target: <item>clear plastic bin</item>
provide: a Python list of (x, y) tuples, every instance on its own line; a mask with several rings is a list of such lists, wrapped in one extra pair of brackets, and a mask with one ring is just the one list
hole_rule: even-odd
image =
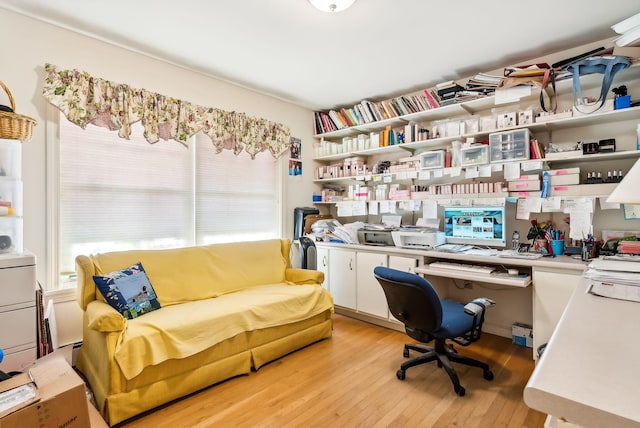
[(500, 162), (518, 160), (528, 160), (530, 157), (530, 144), (531, 134), (528, 128), (523, 129), (489, 134), (490, 152), (491, 162)]
[(21, 179), (21, 142), (18, 140), (12, 140), (0, 139), (0, 178), (5, 178)]
[(11, 215), (16, 216), (22, 216), (22, 210), (23, 200), (22, 181), (18, 180), (8, 179), (0, 176), (0, 217)]
[(429, 169), (444, 168), (445, 164), (445, 150), (437, 150), (435, 151), (429, 151), (420, 153), (420, 169)]
[(0, 217), (0, 253), (23, 253), (23, 238), (22, 234), (23, 226), (23, 222), (21, 217), (9, 216)]

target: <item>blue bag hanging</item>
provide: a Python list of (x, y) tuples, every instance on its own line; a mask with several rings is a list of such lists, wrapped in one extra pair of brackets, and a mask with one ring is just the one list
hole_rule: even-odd
[[(619, 56), (605, 56), (601, 57), (595, 57), (587, 58), (571, 64), (566, 67), (567, 71), (571, 72), (573, 76), (573, 92), (574, 106), (579, 112), (587, 113), (580, 110), (580, 106), (593, 106), (599, 103), (601, 104), (593, 111), (599, 110), (604, 104), (615, 75), (620, 71), (630, 66), (630, 62), (627, 58)], [(593, 103), (589, 104), (584, 102), (580, 82), (580, 76), (597, 73), (603, 74), (603, 78), (599, 98)]]

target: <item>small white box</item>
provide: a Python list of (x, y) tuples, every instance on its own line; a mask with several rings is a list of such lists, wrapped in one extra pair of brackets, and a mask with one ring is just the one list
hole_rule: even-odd
[(580, 174), (568, 174), (564, 175), (549, 175), (550, 183), (552, 186), (567, 185), (575, 185), (580, 184)]
[(557, 175), (580, 174), (580, 168), (578, 167), (573, 167), (575, 168), (570, 168), (551, 170), (547, 170), (548, 174), (552, 176)]
[(531, 348), (533, 347), (533, 331), (532, 326), (526, 324), (520, 323), (514, 323), (512, 326), (512, 343), (522, 346), (525, 346)]

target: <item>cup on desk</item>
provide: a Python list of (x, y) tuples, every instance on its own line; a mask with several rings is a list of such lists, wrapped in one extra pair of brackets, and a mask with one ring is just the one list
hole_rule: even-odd
[(551, 245), (551, 250), (553, 255), (555, 256), (559, 256), (563, 254), (564, 252), (564, 240), (552, 240), (550, 241)]

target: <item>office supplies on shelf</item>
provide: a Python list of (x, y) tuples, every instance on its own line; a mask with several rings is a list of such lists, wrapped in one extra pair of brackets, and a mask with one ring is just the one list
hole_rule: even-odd
[(447, 262), (441, 261), (436, 261), (438, 262), (433, 262), (428, 265), (431, 268), (448, 270), (463, 271), (473, 272), (473, 273), (489, 275), (496, 270), (496, 266), (475, 265), (464, 263)]

